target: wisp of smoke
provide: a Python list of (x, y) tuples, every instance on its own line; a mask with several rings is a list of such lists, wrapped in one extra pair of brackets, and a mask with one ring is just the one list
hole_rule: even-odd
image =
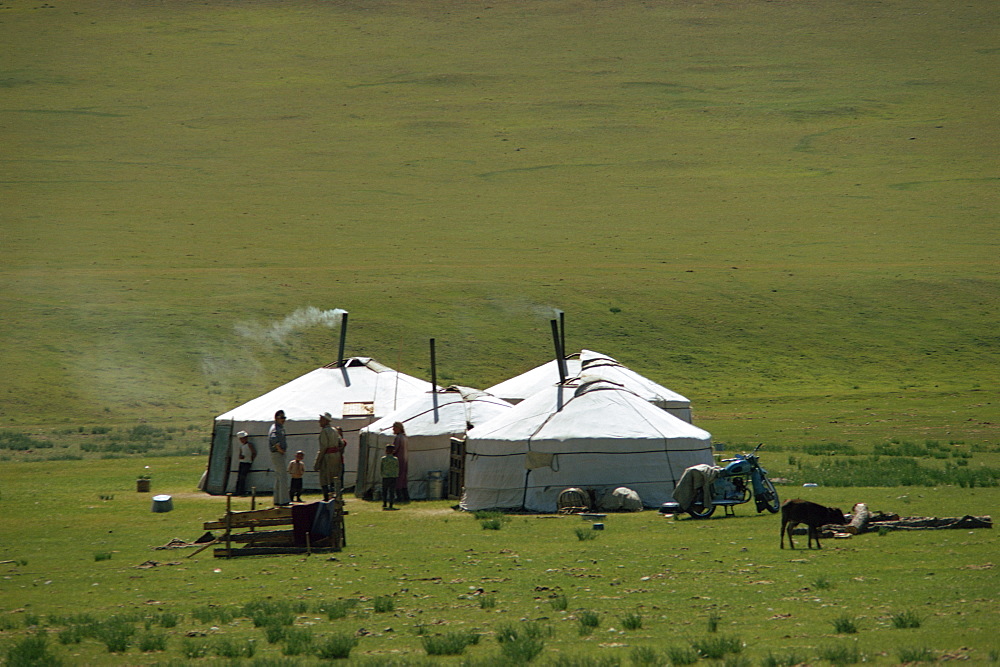
[(280, 321), (269, 324), (249, 323), (239, 323), (235, 325), (235, 330), (238, 335), (251, 339), (257, 342), (284, 345), (286, 341), (287, 336), (296, 331), (313, 326), (321, 325), (330, 328), (335, 328), (340, 326), (342, 316), (346, 311), (340, 309), (322, 310), (312, 306), (298, 309)]

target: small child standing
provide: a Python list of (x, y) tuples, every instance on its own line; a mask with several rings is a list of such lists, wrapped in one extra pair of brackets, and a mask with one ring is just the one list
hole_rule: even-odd
[(399, 460), (394, 454), (394, 448), (392, 444), (386, 445), (385, 454), (380, 460), (380, 468), (382, 479), (382, 491), (383, 509), (395, 509), (393, 505), (395, 498), (395, 488), (400, 469)]
[(295, 457), (288, 463), (288, 472), (290, 476), (290, 500), (299, 502), (303, 502), (301, 495), (303, 484), (303, 477), (305, 472), (304, 457), (304, 452), (300, 450), (296, 452)]

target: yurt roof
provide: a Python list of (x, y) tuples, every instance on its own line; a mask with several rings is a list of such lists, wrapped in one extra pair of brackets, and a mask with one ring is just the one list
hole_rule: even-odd
[(564, 386), (554, 386), (537, 393), (486, 423), (478, 425), (469, 433), (470, 441), (498, 440), (516, 442), (539, 441), (566, 441), (588, 439), (605, 441), (624, 438), (643, 439), (688, 438), (707, 440), (711, 437), (709, 433), (671, 415), (620, 384), (601, 379), (589, 381), (585, 378), (568, 383)]
[[(546, 363), (486, 389), (488, 393), (509, 401), (520, 401), (560, 382), (559, 368), (557, 358)], [(567, 377), (572, 378), (579, 374), (581, 366), (581, 361), (576, 354), (566, 359)]]
[(690, 401), (686, 397), (643, 376), (622, 364), (610, 356), (588, 350), (583, 350), (580, 355), (580, 375), (585, 378), (590, 377), (605, 379), (622, 385), (646, 400), (662, 408), (690, 408)]
[(220, 415), (218, 420), (253, 421), (271, 421), (276, 410), (283, 409), (289, 420), (315, 419), (320, 413), (329, 412), (336, 419), (342, 418), (345, 412), (351, 413), (352, 404), (369, 404), (375, 416), (383, 415), (410, 401), (414, 395), (425, 392), (429, 386), (428, 382), (394, 370), (368, 357), (351, 357), (342, 364), (332, 364), (314, 370)]
[(467, 424), (483, 423), (512, 408), (511, 404), (486, 392), (468, 387), (452, 386), (433, 393), (427, 392), (408, 403), (398, 410), (386, 415), (367, 426), (364, 430), (375, 432), (390, 432), (394, 422), (398, 421), (404, 424), (407, 434), (429, 436), (464, 433), (468, 428)]

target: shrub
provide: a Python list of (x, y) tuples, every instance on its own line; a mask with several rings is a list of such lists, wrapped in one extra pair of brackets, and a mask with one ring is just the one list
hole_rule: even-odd
[(650, 647), (643, 646), (633, 648), (629, 656), (631, 663), (637, 667), (659, 667), (666, 663), (665, 659), (654, 649)]
[(628, 612), (619, 618), (622, 626), (625, 630), (637, 630), (642, 628), (643, 622), (643, 616), (637, 612)]
[(819, 653), (819, 657), (836, 665), (855, 664), (862, 661), (862, 656), (859, 649), (856, 645), (849, 645), (842, 644), (834, 646), (828, 646), (820, 649)]
[(599, 626), (600, 619), (598, 614), (591, 611), (585, 610), (578, 613), (577, 617), (579, 624), (579, 630), (581, 635), (585, 635), (589, 634)]
[(374, 611), (377, 613), (384, 613), (393, 611), (395, 608), (395, 600), (389, 596), (376, 596), (373, 601)]
[(282, 652), (285, 656), (292, 656), (303, 655), (311, 652), (313, 637), (311, 630), (307, 628), (286, 628), (284, 634), (284, 644)]
[(72, 625), (60, 631), (57, 636), (59, 642), (64, 645), (73, 644), (77, 644), (87, 635), (80, 626)]
[(451, 632), (442, 635), (428, 636), (424, 636), (422, 640), (424, 648), (428, 655), (461, 655), (469, 645), (473, 645), (478, 643), (480, 638), (478, 634), (469, 632)]
[(713, 633), (717, 632), (719, 621), (721, 620), (721, 616), (714, 612), (713, 612), (708, 616), (707, 627), (708, 632)]
[(195, 638), (185, 637), (182, 642), (182, 652), (185, 657), (190, 659), (201, 658), (207, 656), (209, 652), (209, 646), (207, 641), (203, 638)]
[(92, 635), (96, 639), (104, 643), (109, 653), (121, 653), (127, 651), (131, 642), (132, 637), (136, 631), (134, 627), (123, 619), (117, 618), (112, 618), (101, 623), (97, 624)]
[(559, 595), (551, 599), (550, 603), (555, 611), (565, 611), (568, 607), (568, 601), (565, 595)]
[(483, 595), (479, 597), (479, 607), (482, 609), (492, 609), (496, 607), (496, 600), (495, 596), (489, 595)]
[(922, 620), (915, 612), (909, 611), (904, 611), (893, 615), (891, 619), (893, 627), (899, 629), (908, 629), (919, 628), (922, 624)]
[(678, 666), (695, 664), (699, 659), (698, 654), (692, 648), (686, 647), (669, 647), (666, 651), (666, 656), (670, 665)]
[(164, 633), (152, 633), (148, 632), (138, 636), (137, 644), (138, 649), (143, 652), (165, 651), (167, 643), (167, 635)]
[(793, 667), (807, 662), (805, 659), (793, 653), (778, 657), (770, 653), (761, 661), (761, 667)]
[(285, 638), (285, 634), (286, 626), (277, 622), (272, 623), (264, 626), (265, 636), (268, 643), (273, 644), (280, 642)]
[(488, 519), (481, 521), (482, 529), (487, 530), (499, 530), (502, 528), (503, 524), (502, 520), (494, 518), (495, 519)]
[(195, 608), (191, 613), (191, 617), (204, 624), (226, 624), (233, 620), (236, 616), (236, 612), (233, 608), (214, 605), (206, 605), (204, 606)]
[(597, 532), (591, 528), (579, 527), (575, 529), (575, 534), (580, 541), (594, 540), (597, 536)]
[(525, 664), (530, 662), (540, 654), (544, 648), (544, 642), (541, 638), (522, 635), (505, 641), (501, 643), (501, 652), (502, 656), (513, 664)]
[(351, 650), (358, 644), (358, 639), (353, 635), (349, 633), (339, 633), (325, 637), (321, 643), (317, 646), (316, 654), (319, 658), (327, 660), (341, 659), (345, 659), (349, 658)]
[(241, 641), (224, 636), (216, 638), (213, 646), (213, 650), (216, 656), (226, 658), (238, 658), (245, 657), (249, 658), (253, 657), (256, 651), (256, 642), (252, 639)]
[(813, 587), (817, 590), (828, 590), (834, 588), (832, 583), (825, 575), (821, 575), (813, 581)]
[(112, 559), (112, 552), (94, 552), (94, 561), (98, 562)]
[(319, 611), (326, 614), (329, 620), (335, 620), (346, 617), (353, 607), (357, 605), (357, 600), (338, 600), (322, 603), (319, 607)]
[(898, 655), (900, 663), (933, 662), (937, 660), (932, 650), (925, 647), (920, 648), (910, 647), (899, 648)]
[(832, 623), (836, 632), (842, 634), (854, 634), (858, 632), (857, 626), (854, 620), (846, 615), (833, 619)]
[(19, 667), (38, 666), (53, 667), (63, 664), (49, 649), (46, 635), (40, 634), (31, 634), (15, 644), (8, 650), (5, 664), (11, 667)]
[(743, 647), (742, 641), (737, 637), (718, 636), (699, 640), (692, 641), (692, 647), (699, 656), (710, 659), (722, 659), (728, 654), (733, 654), (741, 652)]

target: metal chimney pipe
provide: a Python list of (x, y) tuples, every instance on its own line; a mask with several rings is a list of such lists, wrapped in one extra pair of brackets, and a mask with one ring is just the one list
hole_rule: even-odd
[(348, 318), (348, 312), (344, 311), (341, 316), (341, 327), (338, 356), (337, 361), (338, 365), (342, 365), (344, 362), (344, 358), (346, 341), (346, 337)]
[(438, 405), (436, 365), (435, 339), (431, 338), (429, 341), (431, 369), (432, 399), (434, 418), (435, 423), (439, 422)]
[(560, 339), (558, 323), (556, 319), (551, 319), (551, 326), (555, 351), (560, 380), (560, 384), (565, 383), (567, 374), (565, 359)]
[(344, 311), (341, 316), (341, 332), (339, 344), (337, 365), (340, 366), (346, 387), (351, 384), (344, 355), (345, 351), (346, 337), (348, 317), (348, 312)]
[(560, 336), (561, 346), (563, 354), (562, 356), (565, 360), (566, 347), (565, 328), (565, 312), (561, 310), (557, 310), (559, 318), (560, 326)]

